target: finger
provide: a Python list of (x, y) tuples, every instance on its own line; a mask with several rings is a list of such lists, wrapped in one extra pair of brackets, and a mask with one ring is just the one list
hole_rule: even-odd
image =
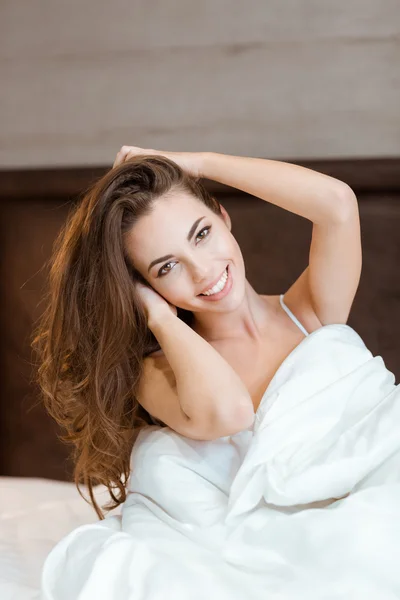
[(117, 154), (113, 167), (117, 166), (123, 163), (124, 161), (126, 156), (130, 151), (133, 148), (130, 146), (122, 146), (118, 153)]
[(113, 166), (113, 168), (121, 164), (124, 160), (124, 156), (126, 151), (123, 149), (126, 147), (122, 147), (117, 154)]
[(114, 168), (120, 164), (120, 152), (118, 152), (116, 156), (115, 160), (113, 164), (113, 168)]
[(136, 150), (131, 150), (126, 156), (124, 160), (127, 161), (131, 159), (140, 155), (140, 152), (134, 151)]

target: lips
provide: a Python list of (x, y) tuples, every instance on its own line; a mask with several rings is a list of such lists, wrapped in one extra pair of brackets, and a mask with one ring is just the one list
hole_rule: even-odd
[(225, 271), (228, 267), (228, 265), (227, 265), (220, 275), (212, 282), (203, 289), (204, 290), (197, 295), (203, 294), (207, 291), (211, 289), (213, 286), (217, 284), (223, 275)]

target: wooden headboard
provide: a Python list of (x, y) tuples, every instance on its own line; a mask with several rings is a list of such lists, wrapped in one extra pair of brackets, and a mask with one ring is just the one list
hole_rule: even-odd
[[(45, 477), (63, 480), (71, 480), (72, 466), (67, 460), (69, 448), (58, 440), (58, 428), (42, 407), (34, 379), (30, 341), (32, 327), (42, 309), (41, 300), (45, 282), (44, 263), (49, 257), (54, 239), (65, 219), (69, 209), (91, 182), (109, 169), (101, 167), (95, 169), (59, 169), (19, 171), (0, 171), (1, 283), (0, 319), (1, 323), (0, 475)], [(341, 179), (350, 185), (358, 196), (362, 231), (363, 253), (363, 268), (360, 285), (348, 323), (359, 333), (374, 354), (382, 355), (388, 368), (398, 377), (400, 373), (400, 178), (399, 159), (342, 160), (333, 161), (286, 161), (306, 166)], [(275, 294), (284, 292), (307, 265), (312, 223), (260, 200), (212, 182), (204, 183), (215, 194), (229, 212), (232, 220), (232, 231), (243, 252), (248, 280), (260, 294)]]

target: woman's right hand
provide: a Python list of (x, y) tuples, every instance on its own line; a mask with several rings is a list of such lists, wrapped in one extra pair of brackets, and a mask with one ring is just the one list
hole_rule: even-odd
[(176, 317), (177, 313), (177, 308), (173, 305), (169, 303), (151, 287), (136, 281), (135, 286), (142, 301), (144, 306), (148, 322), (154, 321), (154, 320), (172, 312)]

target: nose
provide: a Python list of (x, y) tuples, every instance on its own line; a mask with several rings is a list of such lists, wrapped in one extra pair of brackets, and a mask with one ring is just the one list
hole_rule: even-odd
[(192, 268), (192, 275), (193, 281), (197, 284), (202, 283), (200, 282), (205, 281), (209, 278), (210, 274), (210, 268), (206, 266), (197, 263), (193, 263)]

